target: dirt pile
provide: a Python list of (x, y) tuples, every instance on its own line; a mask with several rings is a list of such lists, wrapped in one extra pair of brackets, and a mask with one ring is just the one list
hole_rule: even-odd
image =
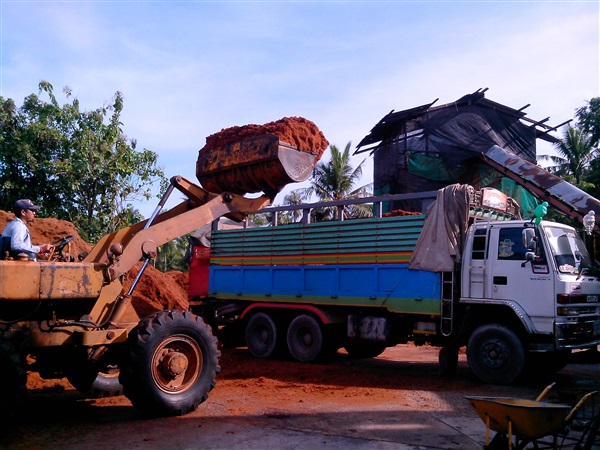
[[(137, 313), (140, 317), (144, 317), (154, 312), (169, 309), (176, 309), (185, 310), (189, 309), (189, 305), (187, 292), (188, 274), (183, 272), (175, 271), (165, 273), (161, 272), (149, 264), (134, 291), (132, 298), (132, 304)], [(142, 263), (138, 263), (125, 277), (124, 284), (126, 290), (128, 290), (138, 273)]]
[(407, 216), (414, 216), (421, 215), (424, 213), (418, 212), (412, 212), (399, 209), (398, 209), (385, 213), (382, 214), (383, 217), (388, 217)]
[(206, 138), (206, 144), (199, 152), (205, 152), (246, 139), (266, 134), (273, 134), (279, 137), (280, 141), (286, 142), (302, 151), (316, 154), (318, 161), (329, 144), (329, 143), (317, 126), (309, 120), (301, 117), (286, 117), (279, 120), (268, 123), (262, 125), (252, 124), (241, 126), (235, 126), (223, 129), (219, 132), (211, 135)]
[[(156, 311), (168, 309), (189, 309), (187, 292), (188, 274), (176, 271), (164, 273), (149, 265), (137, 285), (132, 297), (132, 304), (139, 316), (143, 317)], [(88, 251), (93, 247), (79, 236), (73, 224), (67, 221), (50, 218), (37, 218), (29, 227), (32, 241), (34, 245), (57, 241), (66, 236), (73, 235), (75, 239), (71, 240), (71, 255), (77, 257), (82, 252)], [(125, 276), (124, 283), (125, 289), (128, 290), (139, 270), (141, 262)], [(14, 214), (0, 210), (0, 230), (3, 230), (7, 223), (14, 219)]]

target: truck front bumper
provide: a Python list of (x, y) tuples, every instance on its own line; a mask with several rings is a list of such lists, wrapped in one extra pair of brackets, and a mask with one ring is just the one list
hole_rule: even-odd
[(556, 343), (557, 349), (566, 349), (589, 348), (600, 345), (600, 316), (594, 316), (590, 317), (584, 317), (570, 318), (556, 323)]

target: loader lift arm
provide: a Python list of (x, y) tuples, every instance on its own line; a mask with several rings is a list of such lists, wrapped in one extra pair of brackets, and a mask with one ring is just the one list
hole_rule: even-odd
[[(246, 218), (247, 214), (258, 210), (271, 204), (268, 195), (252, 199), (228, 192), (216, 194), (210, 192), (180, 176), (171, 177), (171, 183), (152, 216), (147, 220), (104, 236), (85, 258), (83, 262), (92, 262), (107, 265), (107, 281), (112, 281), (128, 272), (141, 259), (155, 259), (158, 247), (176, 238), (184, 235), (223, 216), (241, 222)], [(161, 214), (161, 210), (175, 187), (188, 198), (175, 207)]]

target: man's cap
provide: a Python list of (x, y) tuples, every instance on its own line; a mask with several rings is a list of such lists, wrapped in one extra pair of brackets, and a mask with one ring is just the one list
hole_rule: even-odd
[(14, 207), (15, 209), (36, 210), (36, 211), (41, 209), (41, 207), (37, 205), (34, 204), (31, 200), (27, 199), (20, 199), (15, 203)]

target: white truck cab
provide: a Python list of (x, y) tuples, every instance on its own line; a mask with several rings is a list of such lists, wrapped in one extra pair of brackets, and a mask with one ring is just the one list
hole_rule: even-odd
[[(482, 221), (473, 223), (468, 232), (461, 272), (461, 304), (468, 305), (478, 313), (470, 315), (481, 322), (472, 326), (469, 341), (471, 348), (471, 359), (480, 359), (485, 367), (507, 363), (496, 359), (505, 345), (504, 340), (513, 341), (509, 346), (521, 346), (517, 359), (522, 359), (521, 367), (531, 353), (546, 353), (553, 356), (577, 348), (590, 348), (600, 344), (600, 282), (589, 254), (582, 239), (573, 227), (548, 221), (540, 221), (538, 225), (531, 220), (513, 220), (509, 221)], [(492, 337), (480, 338), (473, 338), (483, 326), (489, 330), (490, 324), (503, 329), (500, 334), (510, 334), (510, 338), (496, 339)]]

